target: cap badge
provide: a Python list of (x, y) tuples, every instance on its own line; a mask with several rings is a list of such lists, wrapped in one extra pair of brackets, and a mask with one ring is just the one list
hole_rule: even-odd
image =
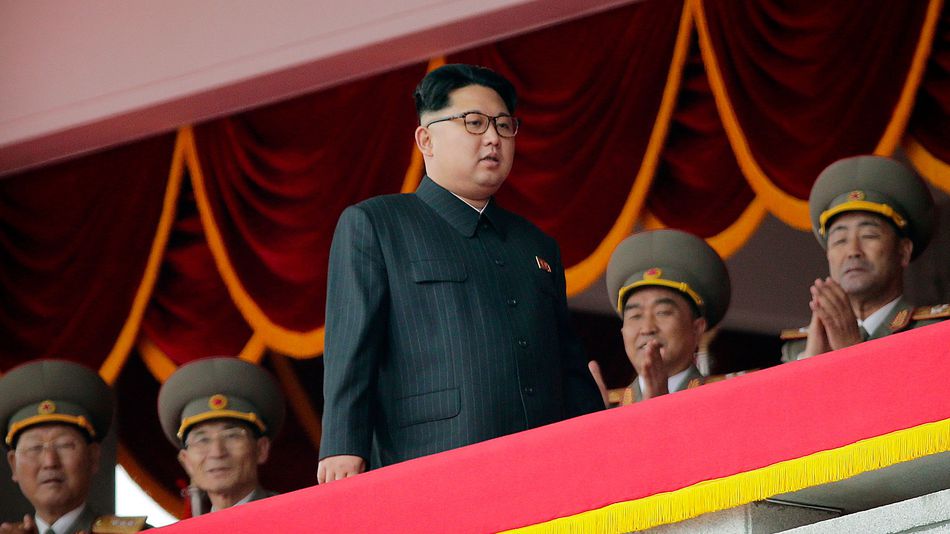
[(209, 408), (213, 410), (221, 410), (226, 408), (228, 404), (228, 399), (225, 395), (221, 394), (215, 394), (209, 399), (208, 404)]
[(37, 410), (37, 414), (44, 415), (51, 414), (56, 412), (56, 407), (55, 403), (51, 400), (44, 400), (38, 405)]
[(649, 280), (656, 279), (662, 276), (662, 270), (657, 267), (653, 267), (644, 272), (643, 277), (644, 280)]
[(854, 190), (856, 191), (851, 191), (848, 195), (848, 201), (861, 201), (865, 200), (866, 196), (864, 192), (859, 190)]

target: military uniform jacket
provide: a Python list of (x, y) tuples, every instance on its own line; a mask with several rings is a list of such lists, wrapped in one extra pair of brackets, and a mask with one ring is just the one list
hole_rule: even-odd
[[(674, 391), (668, 393), (673, 393), (701, 385), (703, 376), (695, 365), (691, 365), (688, 369), (685, 377), (680, 386)], [(638, 379), (634, 379), (633, 383), (625, 389), (619, 405), (623, 406), (642, 401), (643, 396)]]
[(321, 457), (350, 453), (369, 460), (372, 446), (379, 464), (386, 465), (524, 430), (604, 408), (598, 390), (587, 368), (581, 347), (569, 328), (564, 275), (557, 244), (528, 221), (500, 208), (492, 198), (482, 215), (425, 176), (415, 194), (378, 196), (344, 210), (338, 224), (331, 247), (326, 318), (324, 409)]
[[(878, 339), (899, 332), (937, 323), (950, 317), (950, 306), (945, 305), (916, 307), (901, 296), (897, 303), (875, 331), (869, 333), (868, 340)], [(797, 360), (804, 351), (807, 341), (808, 328), (804, 327), (799, 329), (783, 331), (781, 337), (787, 342), (782, 345), (782, 361), (785, 362)]]
[(82, 512), (73, 523), (65, 530), (69, 534), (76, 534), (80, 532), (91, 533), (117, 534), (138, 532), (146, 528), (144, 517), (120, 517), (107, 515), (101, 516), (87, 504)]

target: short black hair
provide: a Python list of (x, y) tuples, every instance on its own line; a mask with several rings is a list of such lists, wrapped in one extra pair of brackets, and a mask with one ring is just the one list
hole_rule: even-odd
[(472, 85), (479, 85), (494, 90), (501, 98), (505, 104), (509, 113), (514, 114), (517, 101), (516, 90), (509, 80), (492, 70), (484, 67), (464, 64), (447, 64), (428, 73), (419, 83), (414, 92), (414, 97), (417, 115), (420, 119), (424, 113), (443, 109), (449, 105), (449, 96), (452, 91)]

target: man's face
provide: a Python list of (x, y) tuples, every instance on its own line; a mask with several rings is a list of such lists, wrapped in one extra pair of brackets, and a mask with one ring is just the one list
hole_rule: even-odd
[(844, 213), (833, 220), (828, 230), (827, 253), (830, 275), (849, 295), (872, 297), (885, 294), (901, 287), (903, 270), (909, 264), (912, 250), (912, 242), (906, 238), (900, 238), (892, 226), (879, 216), (861, 212)]
[(705, 318), (694, 318), (692, 308), (680, 293), (670, 289), (658, 287), (645, 287), (634, 292), (626, 301), (623, 314), (622, 335), (626, 352), (632, 363), (644, 357), (645, 347), (648, 342), (655, 339), (660, 343), (660, 354), (669, 375), (685, 370), (691, 365), (702, 334), (706, 328)]
[(44, 519), (58, 517), (80, 506), (87, 499), (93, 475), (98, 471), (100, 453), (99, 444), (87, 442), (85, 436), (72, 425), (52, 424), (26, 429), (19, 437), (16, 448), (7, 454), (12, 473), (12, 479), (17, 482), (22, 492)]
[(186, 448), (179, 452), (179, 461), (189, 475), (193, 484), (206, 492), (230, 495), (240, 498), (249, 493), (257, 486), (258, 480), (257, 470), (259, 465), (267, 461), (270, 440), (266, 437), (256, 438), (253, 433), (246, 425), (236, 422), (221, 420), (198, 424), (188, 433), (185, 444)]
[[(462, 119), (433, 123), (428, 127), (419, 127), (416, 132), (418, 145), (426, 157), (427, 170), (436, 182), (461, 197), (471, 200), (486, 200), (500, 188), (511, 170), (515, 149), (515, 139), (500, 137), (492, 124), (484, 134), (472, 134), (467, 131)], [(421, 118), (423, 126), (434, 120), (467, 112), (479, 112), (491, 117), (510, 114), (498, 93), (491, 89), (480, 85), (471, 85), (451, 91), (448, 108), (424, 114)]]

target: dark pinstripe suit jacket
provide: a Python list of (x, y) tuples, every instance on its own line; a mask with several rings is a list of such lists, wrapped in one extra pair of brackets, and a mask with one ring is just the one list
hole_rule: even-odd
[(524, 430), (603, 408), (599, 393), (589, 373), (583, 353), (568, 324), (564, 275), (557, 244), (532, 224), (490, 202), (482, 215), (426, 177), (415, 194), (378, 196), (348, 208), (340, 218), (331, 247), (327, 305), (323, 432), (320, 457), (351, 453), (369, 460), (374, 446), (378, 464), (386, 465)]

